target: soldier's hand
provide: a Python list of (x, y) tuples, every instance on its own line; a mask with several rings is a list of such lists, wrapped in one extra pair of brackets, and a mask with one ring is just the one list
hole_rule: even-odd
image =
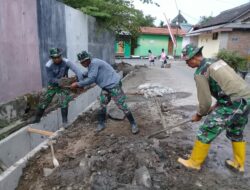
[(68, 80), (68, 78), (64, 77), (63, 77), (59, 79), (58, 84), (60, 87), (63, 87), (68, 85), (66, 84)]
[(71, 84), (70, 87), (71, 89), (75, 89), (79, 87), (77, 83), (78, 82), (75, 82)]
[(217, 106), (217, 104), (216, 104), (212, 106), (211, 106), (208, 112), (208, 114), (212, 112)]
[(192, 122), (197, 122), (201, 120), (202, 118), (202, 116), (196, 113), (196, 114), (192, 116)]

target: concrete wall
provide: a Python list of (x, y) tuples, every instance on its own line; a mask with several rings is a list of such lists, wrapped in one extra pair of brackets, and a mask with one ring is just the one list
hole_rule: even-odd
[(31, 91), (38, 90), (42, 87), (39, 60), (38, 30), (37, 25), (37, 10), (36, 1), (32, 0), (1, 0), (0, 5), (0, 35), (1, 33), (0, 41), (0, 85), (1, 89), (0, 98), (0, 102), (3, 102), (12, 99), (25, 93)]
[(102, 59), (106, 61), (111, 64), (114, 64), (115, 58), (115, 46), (114, 48), (115, 40), (115, 34), (110, 32), (106, 30), (96, 22), (96, 19), (92, 17), (88, 17), (88, 50), (92, 55), (94, 57)]
[(228, 32), (221, 32), (219, 35), (219, 50), (223, 49), (227, 49), (228, 43)]
[(49, 58), (49, 51), (48, 53), (49, 48), (56, 47), (63, 48), (64, 52), (65, 57), (67, 55), (66, 40), (65, 17), (65, 5), (54, 0), (37, 0), (38, 23), (39, 38), (39, 42), (40, 46), (39, 45), (40, 53), (40, 63), (41, 67), (42, 77), (43, 86), (47, 85), (45, 66), (45, 65)]
[[(77, 53), (82, 52), (80, 51), (84, 50), (88, 51), (88, 16), (79, 11), (68, 6), (65, 6), (65, 19), (66, 25), (65, 23), (66, 29), (66, 34), (67, 58), (73, 62), (77, 64), (78, 64), (80, 69), (84, 70), (85, 69), (81, 66), (80, 66), (77, 60)], [(70, 71), (70, 75), (73, 75), (72, 71), (71, 73)]]
[(1, 0), (0, 13), (0, 31), (1, 35), (0, 42), (0, 83), (1, 89), (0, 98), (0, 102), (4, 103), (14, 98), (32, 91), (36, 91), (47, 85), (45, 65), (49, 58), (49, 49), (52, 47), (58, 47), (63, 49), (63, 55), (67, 57), (74, 62), (76, 61), (76, 56), (79, 51), (86, 50), (92, 53), (93, 57), (104, 59), (110, 63), (114, 63), (115, 53), (114, 48), (115, 38), (114, 34), (106, 30), (96, 22), (95, 18), (85, 15), (79, 11), (63, 4), (55, 0)]
[[(206, 33), (199, 35), (198, 46), (199, 47), (204, 46), (203, 51), (202, 51), (204, 56), (208, 58), (210, 58), (215, 57), (219, 50), (219, 36), (218, 37), (218, 39), (214, 40), (212, 38), (212, 33), (204, 34)], [(221, 34), (217, 34), (219, 35), (220, 35)]]

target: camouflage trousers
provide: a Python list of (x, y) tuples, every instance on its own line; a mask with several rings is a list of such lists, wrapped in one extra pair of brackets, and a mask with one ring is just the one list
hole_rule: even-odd
[(220, 105), (215, 108), (207, 117), (204, 122), (199, 128), (198, 132), (197, 133), (197, 139), (204, 143), (208, 144), (212, 142), (223, 130), (226, 130), (226, 135), (230, 140), (235, 142), (239, 142), (243, 141), (243, 131), (248, 121), (249, 107), (248, 103), (245, 99), (241, 99), (226, 105)]
[(125, 101), (126, 99), (127, 98), (122, 89), (122, 86), (121, 81), (118, 85), (110, 89), (103, 89), (101, 92), (99, 100), (100, 100), (101, 110), (105, 111), (106, 113), (106, 108), (111, 99), (113, 100), (120, 110), (121, 109), (125, 114), (129, 113), (130, 110), (129, 110), (128, 106)]
[(68, 103), (72, 100), (72, 98), (69, 93), (69, 91), (60, 87), (56, 86), (49, 86), (46, 92), (44, 92), (41, 96), (38, 107), (41, 109), (46, 109), (51, 102), (56, 93), (58, 97), (58, 102), (60, 107), (63, 108), (64, 108), (68, 107)]

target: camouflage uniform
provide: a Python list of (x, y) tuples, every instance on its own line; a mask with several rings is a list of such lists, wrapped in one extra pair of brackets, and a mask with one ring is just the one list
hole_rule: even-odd
[[(217, 105), (215, 109), (208, 115), (204, 123), (200, 127), (197, 134), (197, 138), (202, 142), (208, 144), (212, 142), (223, 130), (226, 130), (226, 135), (230, 140), (235, 142), (239, 142), (243, 141), (243, 132), (244, 128), (248, 121), (249, 106), (247, 101), (250, 97), (250, 93), (246, 86), (244, 81), (237, 75), (230, 75), (233, 71), (226, 63), (221, 60), (220, 61), (216, 61), (205, 59), (201, 62), (200, 67), (196, 70), (195, 74), (195, 78), (197, 86), (199, 103), (200, 103), (198, 113), (201, 115), (206, 115), (208, 111), (211, 104), (211, 94), (217, 101)], [(231, 81), (226, 84), (226, 83), (222, 77), (226, 78), (225, 75), (229, 75), (226, 77), (230, 77)], [(209, 94), (208, 89), (210, 92)]]
[(102, 89), (100, 96), (100, 101), (101, 109), (104, 111), (106, 111), (106, 107), (109, 102), (110, 102), (111, 98), (112, 98), (115, 103), (118, 107), (120, 109), (126, 114), (129, 113), (129, 110), (127, 105), (125, 101), (126, 100), (126, 96), (123, 91), (122, 88), (122, 84), (120, 81), (119, 84), (114, 87), (110, 89)]
[(68, 103), (72, 100), (72, 97), (70, 95), (69, 90), (64, 89), (58, 86), (49, 86), (46, 92), (43, 93), (40, 99), (40, 101), (38, 107), (41, 109), (46, 109), (51, 102), (55, 94), (57, 94), (60, 107), (62, 108), (66, 108), (68, 107)]

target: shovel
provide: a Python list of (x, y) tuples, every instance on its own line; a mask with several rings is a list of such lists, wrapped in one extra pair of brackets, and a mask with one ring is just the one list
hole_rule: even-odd
[[(47, 136), (49, 137), (49, 136), (53, 135), (53, 132), (49, 131), (41, 130), (33, 128), (28, 128), (27, 130), (29, 131), (27, 132), (34, 133)], [(58, 167), (59, 165), (59, 163), (55, 156), (54, 152), (53, 143), (50, 139), (48, 143), (50, 145), (52, 156), (52, 160), (54, 167)]]
[(52, 140), (51, 142), (50, 140), (48, 144), (50, 145), (52, 157), (52, 161), (55, 168), (58, 167), (59, 167), (59, 163), (55, 156), (54, 151), (53, 144)]
[(151, 135), (147, 136), (148, 139), (152, 138), (152, 137), (157, 135), (163, 132), (172, 130), (173, 129), (185, 124), (190, 122), (193, 120), (189, 119), (187, 120), (186, 120), (177, 124), (173, 125), (169, 128), (169, 127), (166, 129), (161, 130), (153, 133)]

